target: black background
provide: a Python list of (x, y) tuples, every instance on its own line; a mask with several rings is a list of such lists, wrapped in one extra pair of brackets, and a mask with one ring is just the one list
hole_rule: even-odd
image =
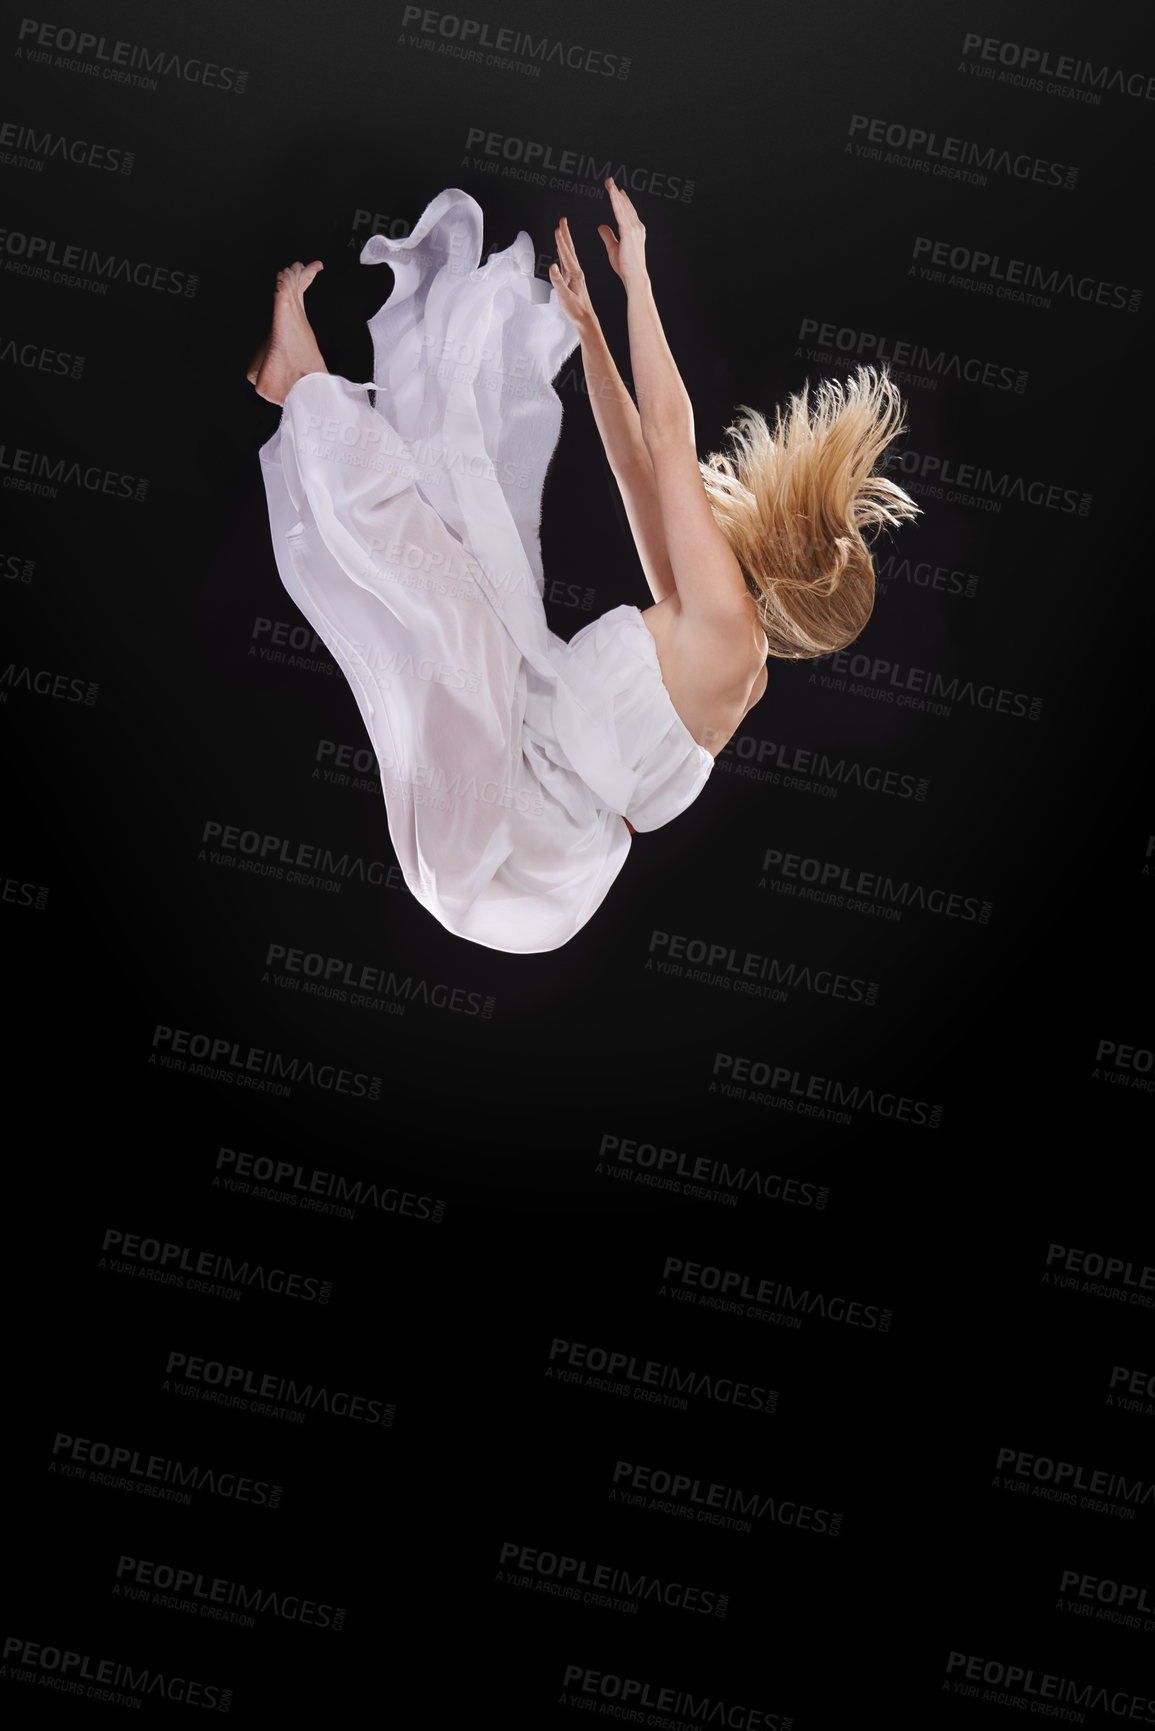
[[(646, 1724), (970, 1726), (1065, 1702), (1064, 1723), (1155, 1722), (1154, 1482), (1148, 907), (1154, 851), (1146, 709), (1150, 100), (1070, 75), (1060, 91), (990, 78), (1031, 47), (1150, 82), (1155, 44), (1116, 7), (501, 4), (492, 14), (355, 5), (100, 7), (42, 23), (177, 56), (179, 65), (131, 83), (4, 24), (3, 628), (0, 718), (10, 748), (2, 920), (9, 963), (9, 1543), (2, 1682), (26, 1719), (124, 1714), (88, 1690), (102, 1660), (151, 1718), (387, 1715), (391, 1724), (573, 1725), (586, 1713)], [(529, 232), (546, 276), (555, 221), (567, 214), (610, 343), (628, 377), (624, 297), (596, 238), (603, 164), (633, 193), (663, 322), (711, 450), (736, 404), (772, 405), (885, 346), (908, 410), (893, 469), (926, 514), (877, 546), (878, 605), (854, 651), (895, 674), (771, 662), (769, 688), (682, 819), (641, 837), (597, 916), (560, 952), (507, 956), (450, 937), (400, 884), (379, 792), (315, 775), (321, 748), (364, 747), (352, 695), (277, 583), (257, 455), (279, 415), (245, 380), (283, 263), (323, 258), (308, 307), (331, 372), (370, 377), (368, 320), (393, 280), (357, 264), (373, 226), (404, 235), (441, 187), (462, 186), (483, 205), (487, 252)], [(573, 355), (557, 382), (566, 417), (545, 494), (542, 536), (550, 624), (561, 637), (645, 589)], [(546, 1374), (559, 1340), (777, 1393), (773, 1414), (698, 1393), (680, 1410)], [(170, 1354), (393, 1404), (390, 1426), (314, 1408), (301, 1424), (177, 1391)], [(276, 1510), (204, 1488), (173, 1504), (79, 1473), (65, 1436), (284, 1487)], [(994, 166), (968, 181), (856, 153), (852, 116), (924, 131), (977, 146), (1079, 170), (1070, 187)], [(174, 1053), (170, 1029), (376, 1078), (375, 1098), (299, 1081), (280, 1096), (156, 1061)], [(210, 823), (320, 844), (382, 867), (325, 893), (211, 863)], [(858, 910), (781, 893), (767, 849), (955, 894), (954, 912)], [(919, 275), (919, 236), (1124, 288), (1124, 303), (982, 292), (980, 271)], [(151, 1279), (150, 1250), (113, 1266), (114, 1232), (305, 1277), (305, 1297), (248, 1285), (238, 1301)], [(247, 1627), (125, 1593), (128, 1557), (277, 1594)], [(308, 995), (266, 965), (273, 944), (391, 970), (402, 1015)], [(611, 1498), (635, 1467), (758, 1495), (749, 1533)], [(624, 1610), (549, 1593), (542, 1569), (507, 1570), (503, 1545), (603, 1567), (661, 1587)], [(824, 1299), (798, 1326), (700, 1303), (724, 1271)], [(448, 53), (466, 20), (584, 52), (525, 70)], [(189, 293), (66, 267), (29, 275), (29, 236), (149, 267)], [(315, 1172), (379, 1188), (346, 1218), (302, 1206)], [(1000, 1449), (1081, 1469), (1074, 1504), (1032, 1494), (1048, 1468), (1008, 1474)], [(910, 669), (932, 670), (963, 693), (941, 714), (896, 702)], [(841, 1122), (796, 1109), (810, 1077), (861, 1091)], [(526, 140), (584, 159), (565, 186), (525, 178)], [(717, 947), (713, 980), (658, 970), (672, 938)], [(782, 999), (735, 990), (746, 956), (797, 970)], [(1131, 1517), (1078, 1505), (1092, 1472), (1124, 1475)], [(245, 1157), (283, 1163), (297, 1178), (228, 1190)], [(53, 153), (56, 139), (132, 155), (130, 173)], [(294, 1596), (344, 1610), (340, 1630), (297, 1620)], [(832, 976), (875, 984), (874, 1003), (822, 989)], [(1107, 1691), (1079, 1707), (1041, 1678)], [(744, 1093), (717, 1087), (743, 1059), (756, 1067)], [(707, 1270), (695, 1286), (667, 1276), (673, 1261)], [(1018, 46), (987, 62), (969, 37)], [(1123, 1585), (1136, 1621), (1109, 1621)]]

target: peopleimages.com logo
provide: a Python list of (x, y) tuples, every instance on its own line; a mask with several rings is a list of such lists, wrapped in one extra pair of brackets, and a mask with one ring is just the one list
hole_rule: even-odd
[(970, 177), (986, 184), (986, 171), (999, 172), (1011, 177), (1074, 190), (1080, 170), (1074, 166), (995, 145), (938, 133), (919, 126), (861, 114), (852, 114), (848, 131), (851, 138), (865, 140), (875, 156), (881, 156), (880, 146), (885, 145), (892, 152), (904, 153), (902, 160), (928, 170), (944, 171), (956, 178), (967, 178), (965, 168), (975, 171)]
[(72, 243), (59, 243), (57, 238), (0, 228), (0, 250), (3, 254), (3, 269), (40, 280), (56, 282), (74, 281), (102, 294), (107, 292), (108, 284), (117, 282), (169, 294), (181, 294), (188, 298), (195, 297), (199, 276), (148, 260)]
[(152, 91), (158, 89), (158, 78), (167, 77), (239, 95), (246, 91), (248, 72), (194, 56), (185, 56), (92, 32), (23, 17), (18, 28), (17, 58), (32, 64), (46, 65)]
[[(1037, 1713), (1040, 1703), (1069, 1702), (1072, 1708), (1052, 1707), (1052, 1714), (1083, 1723), (1086, 1709), (1099, 1710), (1121, 1718), (1155, 1724), (1155, 1700), (1085, 1679), (1079, 1680), (1024, 1665), (953, 1651), (947, 1657), (946, 1672), (952, 1691), (957, 1695), (985, 1700)], [(988, 1686), (980, 1691), (980, 1682)]]
[(604, 179), (612, 176), (616, 184), (632, 193), (691, 202), (696, 182), (639, 163), (629, 164), (579, 149), (558, 147), (551, 141), (534, 140), (480, 126), (470, 126), (464, 142), (464, 150), (480, 152), (471, 159), (475, 167), (494, 173), (502, 164), (502, 172), (516, 171), (517, 178), (545, 186), (547, 176), (553, 174), (550, 187), (562, 186), (565, 190), (600, 199), (605, 197)]
[(136, 153), (123, 148), (15, 122), (0, 122), (0, 145), (6, 154), (0, 158), (8, 164), (42, 173), (47, 162), (65, 162), (103, 172), (132, 174)]
[(382, 1078), (325, 1063), (242, 1044), (226, 1036), (218, 1036), (156, 1024), (149, 1062), (187, 1074), (199, 1075), (264, 1092), (289, 1093), (292, 1083), (303, 1083), (328, 1092), (341, 1093), (374, 1101), (379, 1100)]
[(1101, 90), (1146, 101), (1155, 101), (1155, 74), (1141, 70), (1126, 70), (1105, 62), (1097, 63), (1064, 53), (1053, 54), (1050, 48), (1041, 48), (968, 31), (964, 36), (961, 51), (969, 72), (980, 72), (999, 81), (1054, 94), (1071, 94), (1098, 105)]
[(401, 20), (402, 30), (411, 29), (411, 40), (434, 52), (480, 64), (515, 70), (539, 76), (543, 65), (623, 80), (628, 77), (631, 60), (627, 57), (510, 27), (410, 3), (404, 7)]
[(201, 1618), (255, 1627), (255, 1613), (339, 1633), (345, 1627), (346, 1609), (295, 1593), (246, 1584), (226, 1577), (208, 1575), (202, 1570), (121, 1554), (116, 1567), (114, 1593), (131, 1600), (190, 1610), (195, 1605)]
[[(574, 1708), (610, 1714), (624, 1721), (656, 1726), (676, 1723), (669, 1715), (677, 1715), (677, 1724), (691, 1723), (698, 1726), (728, 1726), (737, 1731), (789, 1731), (794, 1722), (791, 1717), (723, 1697), (617, 1673), (598, 1671), (580, 1664), (566, 1664), (562, 1687), (568, 1691)], [(603, 1704), (595, 1707), (595, 1699)]]
[[(957, 274), (949, 280), (956, 285), (962, 278), (999, 298), (1049, 307), (1051, 295), (1064, 295), (1083, 302), (1137, 312), (1142, 300), (1143, 290), (1052, 265), (1046, 266), (1019, 258), (1010, 257), (933, 237), (915, 236), (911, 257), (940, 268), (939, 275), (929, 280), (946, 280), (943, 271), (947, 268)], [(910, 265), (907, 274), (916, 274), (915, 264)]]
[(73, 1650), (62, 1644), (48, 1644), (9, 1634), (3, 1644), (3, 1662), (14, 1678), (108, 1703), (139, 1708), (145, 1695), (191, 1706), (227, 1712), (231, 1704), (233, 1691), (180, 1674), (169, 1674), (154, 1667), (105, 1658)]
[(968, 354), (910, 337), (893, 338), (889, 335), (809, 317), (802, 317), (796, 339), (799, 345), (813, 340), (839, 356), (862, 358), (894, 368), (908, 368), (936, 379), (943, 378), (977, 384), (1002, 391), (1009, 390), (1021, 395), (1026, 388), (1027, 372), (1016, 365)]

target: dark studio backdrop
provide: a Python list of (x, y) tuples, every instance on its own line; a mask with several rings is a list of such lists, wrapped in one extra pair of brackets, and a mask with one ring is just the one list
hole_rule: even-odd
[[(1150, 174), (1155, 43), (1122, 5), (531, 5), (85, 5), (4, 22), (0, 720), (8, 747), (2, 926), (8, 959), (8, 1548), (0, 1684), (25, 1721), (305, 1722), (566, 1727), (584, 1722), (837, 1731), (871, 1716), (896, 1726), (1155, 1723), (1155, 1257), (1148, 1158), (1154, 1068), (1146, 943), (1155, 851), (1146, 706)], [(908, 410), (890, 465), (925, 515), (876, 543), (877, 608), (853, 650), (820, 663), (771, 663), (769, 685), (684, 817), (637, 840), (601, 911), (560, 952), (511, 957), (452, 938), (404, 890), (352, 693), (277, 581), (257, 454), (279, 416), (245, 381), (283, 264), (324, 259), (307, 306), (331, 372), (370, 377), (369, 319), (394, 279), (357, 261), (370, 233), (403, 236), (442, 187), (466, 188), (484, 208), (487, 252), (529, 232), (544, 280), (563, 213), (627, 379), (625, 297), (597, 238), (612, 171), (642, 215), (657, 303), (709, 451), (741, 402), (768, 412), (793, 389), (885, 359)], [(542, 524), (548, 619), (561, 637), (647, 590), (597, 437), (576, 350), (555, 381), (565, 409)]]

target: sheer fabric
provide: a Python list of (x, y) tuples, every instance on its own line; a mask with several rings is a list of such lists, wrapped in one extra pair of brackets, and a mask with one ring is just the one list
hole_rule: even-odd
[(534, 249), (526, 232), (481, 265), (482, 212), (468, 193), (450, 188), (434, 197), (408, 238), (371, 237), (360, 260), (393, 267), (394, 289), (371, 322), (375, 376), (363, 384), (320, 372), (304, 376), (287, 393), (278, 429), (260, 452), (277, 569), (288, 594), (329, 647), (351, 688), (380, 766), (390, 836), (409, 890), (448, 931), (487, 947), (525, 954), (566, 944), (600, 906), (631, 849), (624, 815), (640, 833), (670, 822), (698, 796), (714, 764), (681, 722), (663, 683), (654, 640), (636, 606), (619, 606), (587, 624), (567, 645), (546, 623), (539, 533), (544, 479), (560, 433), (562, 408), (551, 382), (578, 340), (550, 285), (534, 277)]

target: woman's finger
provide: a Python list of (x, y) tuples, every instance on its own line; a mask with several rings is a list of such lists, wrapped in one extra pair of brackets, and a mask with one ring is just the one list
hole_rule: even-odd
[(568, 226), (564, 222), (558, 226), (556, 233), (559, 255), (574, 269), (579, 268), (576, 252), (571, 237), (568, 232)]
[(556, 237), (558, 254), (567, 274), (577, 276), (581, 275), (581, 268), (571, 238), (565, 234), (560, 225)]

